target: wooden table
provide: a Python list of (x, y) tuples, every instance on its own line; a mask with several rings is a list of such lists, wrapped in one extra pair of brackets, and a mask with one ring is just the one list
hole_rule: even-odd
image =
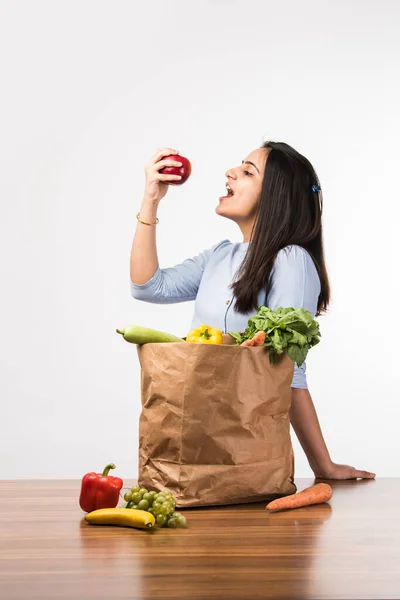
[[(188, 528), (178, 530), (159, 528), (149, 531), (118, 527), (92, 526), (87, 524), (78, 504), (80, 480), (0, 481), (0, 598), (5, 600), (110, 599), (224, 599), (228, 600), (289, 599), (345, 599), (400, 598), (400, 479), (387, 478), (373, 480), (327, 481), (334, 489), (330, 503), (278, 513), (267, 514), (262, 503), (216, 508), (181, 509), (188, 519)], [(299, 491), (316, 481), (312, 479), (295, 479)]]

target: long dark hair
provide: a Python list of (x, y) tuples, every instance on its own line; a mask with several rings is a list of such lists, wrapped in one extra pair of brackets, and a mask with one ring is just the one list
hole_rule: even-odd
[(251, 242), (238, 272), (236, 280), (231, 286), (236, 300), (234, 308), (236, 312), (247, 313), (258, 308), (258, 292), (265, 287), (267, 295), (271, 288), (271, 273), (277, 253), (286, 246), (295, 245), (303, 247), (311, 256), (318, 272), (321, 288), (317, 306), (317, 316), (326, 311), (330, 300), (330, 288), (324, 255), (322, 227), (322, 212), (323, 206), (322, 191), (313, 192), (312, 186), (321, 184), (310, 161), (286, 143), (267, 141), (260, 148), (266, 148), (268, 152), (262, 184), (261, 197), (251, 235)]

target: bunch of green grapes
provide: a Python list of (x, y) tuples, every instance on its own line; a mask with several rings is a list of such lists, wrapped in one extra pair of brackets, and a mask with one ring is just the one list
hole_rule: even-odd
[(127, 503), (126, 508), (131, 508), (140, 510), (144, 510), (151, 513), (155, 518), (158, 525), (174, 528), (186, 526), (186, 517), (180, 513), (175, 511), (176, 501), (172, 494), (168, 492), (162, 492), (150, 491), (145, 488), (141, 488), (138, 486), (133, 486), (130, 491), (124, 494), (124, 499)]

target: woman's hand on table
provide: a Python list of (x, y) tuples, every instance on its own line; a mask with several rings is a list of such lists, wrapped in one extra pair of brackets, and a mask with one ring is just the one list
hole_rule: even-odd
[(375, 473), (370, 472), (363, 470), (359, 470), (354, 467), (347, 465), (339, 464), (332, 462), (330, 465), (322, 469), (317, 469), (313, 472), (316, 478), (337, 480), (352, 479), (362, 478), (363, 479), (371, 479), (375, 478)]

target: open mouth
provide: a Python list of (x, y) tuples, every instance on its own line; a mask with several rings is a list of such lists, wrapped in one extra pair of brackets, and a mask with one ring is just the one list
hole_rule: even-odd
[(227, 189), (227, 194), (225, 196), (221, 196), (220, 199), (221, 200), (226, 199), (234, 195), (233, 191), (229, 189)]

